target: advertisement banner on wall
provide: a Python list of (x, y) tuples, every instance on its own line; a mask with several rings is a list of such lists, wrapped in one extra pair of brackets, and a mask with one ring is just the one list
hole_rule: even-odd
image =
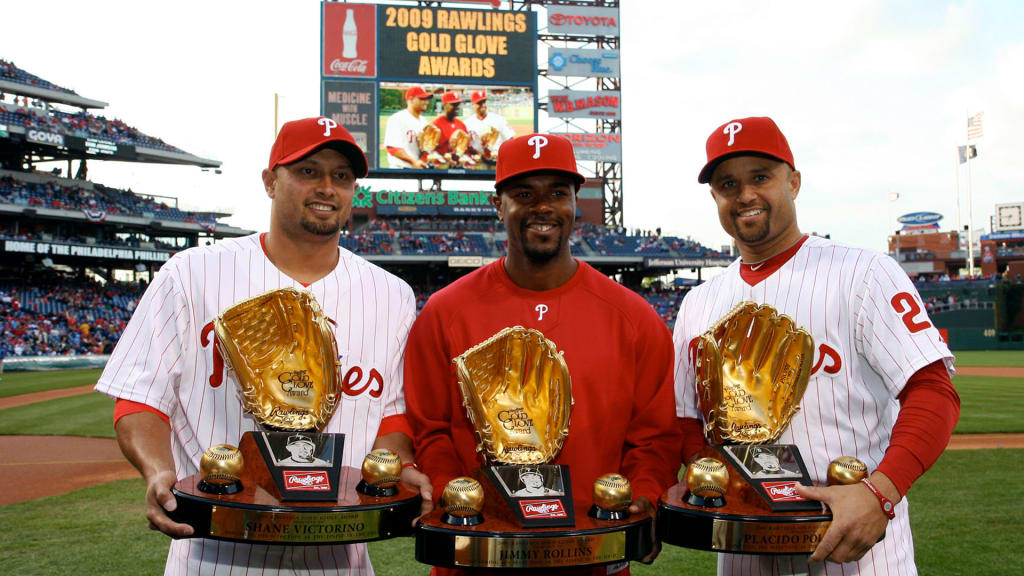
[(372, 145), (377, 142), (377, 92), (375, 83), (365, 81), (325, 80), (322, 84), (322, 115), (331, 118), (347, 129), (367, 156), (368, 167), (376, 166), (376, 147)]
[(575, 6), (548, 6), (547, 34), (589, 35), (619, 36), (619, 13), (618, 8)]
[(601, 77), (620, 77), (619, 50), (601, 49), (582, 49), (558, 48), (550, 47), (548, 51), (548, 74), (562, 76)]
[(560, 133), (572, 143), (576, 159), (579, 163), (593, 161), (600, 162), (621, 162), (621, 138), (620, 134), (600, 133)]
[(388, 48), (380, 63), (380, 76), (388, 78), (446, 81), (470, 81), (533, 84), (536, 80), (536, 13), (528, 11), (510, 11), (459, 9), (410, 6), (380, 5), (377, 10), (379, 46)]
[(620, 119), (620, 91), (589, 91), (551, 90), (549, 94), (549, 101), (548, 114), (553, 117), (570, 118)]
[(331, 2), (323, 4), (322, 23), (322, 76), (371, 77), (376, 76), (377, 26), (376, 19), (377, 5), (355, 4)]
[(29, 129), (26, 134), (26, 141), (61, 147), (65, 146), (65, 141), (63, 135), (43, 131), (35, 129)]

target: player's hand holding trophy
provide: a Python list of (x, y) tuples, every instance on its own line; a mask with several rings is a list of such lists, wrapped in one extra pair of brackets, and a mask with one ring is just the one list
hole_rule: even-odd
[[(648, 516), (629, 518), (628, 508), (633, 498), (628, 480), (613, 471), (595, 480), (593, 492), (574, 501), (569, 466), (554, 463), (568, 435), (573, 402), (569, 370), (557, 346), (538, 331), (517, 326), (504, 329), (454, 359), (460, 392), (478, 439), (477, 451), (482, 453), (486, 464), (471, 475), (450, 480), (442, 496), (441, 508), (421, 519), (417, 533), (416, 560), (438, 566), (476, 568), (546, 568), (594, 565), (642, 558), (650, 553), (652, 521)], [(579, 511), (576, 503), (588, 505)]]
[[(706, 448), (687, 466), (684, 481), (668, 490), (660, 499), (658, 532), (663, 542), (687, 547), (722, 552), (769, 554), (811, 554), (831, 523), (832, 515), (818, 502), (805, 499), (796, 494), (796, 484), (813, 485), (796, 445), (774, 444), (790, 425), (809, 381), (814, 348), (811, 334), (770, 306), (741, 301), (697, 340), (694, 368), (698, 405), (705, 421), (704, 433), (711, 446)], [(830, 464), (827, 474), (830, 483), (854, 483), (867, 476), (865, 465), (854, 458), (845, 456)]]
[(302, 545), (349, 543), (387, 538), (408, 533), (420, 507), (419, 492), (399, 482), (401, 463), (396, 453), (380, 448), (364, 456), (361, 470), (343, 465), (344, 434), (320, 433), (330, 420), (342, 397), (337, 348), (331, 325), (310, 293), (289, 288), (267, 292), (226, 309), (214, 321), (217, 345), (236, 379), (243, 408), (257, 422), (258, 432), (245, 432), (238, 447), (220, 443), (203, 453), (199, 473), (178, 481), (173, 489), (178, 505), (171, 518), (194, 526), (194, 536), (236, 541)]

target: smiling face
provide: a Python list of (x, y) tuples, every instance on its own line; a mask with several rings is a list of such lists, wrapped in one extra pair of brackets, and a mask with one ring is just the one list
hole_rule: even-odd
[(558, 173), (531, 173), (506, 182), (494, 197), (494, 204), (507, 229), (509, 258), (526, 258), (535, 263), (544, 264), (560, 255), (570, 259), (569, 239), (575, 220), (576, 202), (574, 181), (568, 176)]
[(264, 170), (263, 179), (267, 193), (273, 201), (271, 211), (271, 230), (278, 230), (295, 239), (337, 235), (350, 216), (356, 183), (355, 174), (347, 157), (333, 148), (323, 148), (291, 164), (278, 166), (273, 170)]
[(421, 114), (426, 111), (430, 104), (432, 98), (410, 98), (407, 102), (408, 109), (413, 115), (417, 117)]
[(781, 161), (755, 156), (739, 156), (722, 161), (715, 169), (710, 182), (712, 196), (717, 205), (720, 222), (725, 231), (735, 239), (745, 262), (756, 262), (777, 254), (794, 244), (801, 236), (797, 223), (794, 201), (800, 190), (801, 178), (800, 173)]

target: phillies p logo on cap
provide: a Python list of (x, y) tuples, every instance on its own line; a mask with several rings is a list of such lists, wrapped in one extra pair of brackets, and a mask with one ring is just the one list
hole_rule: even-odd
[(574, 180), (578, 189), (586, 179), (577, 170), (575, 157), (571, 142), (564, 137), (554, 134), (531, 134), (511, 139), (503, 143), (499, 149), (496, 170), (496, 189), (511, 178), (535, 172), (548, 171), (563, 172)]
[(751, 117), (732, 120), (721, 125), (708, 137), (706, 145), (707, 161), (698, 176), (698, 183), (709, 183), (715, 168), (722, 162), (733, 156), (754, 155), (772, 158), (786, 163), (795, 169), (794, 159), (787, 140), (773, 120), (768, 117)]

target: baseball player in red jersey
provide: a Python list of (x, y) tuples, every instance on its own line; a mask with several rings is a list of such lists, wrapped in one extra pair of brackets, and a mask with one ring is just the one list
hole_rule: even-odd
[[(484, 464), (457, 385), (453, 359), (506, 327), (518, 325), (539, 330), (563, 352), (571, 376), (574, 405), (568, 438), (554, 464), (569, 464), (577, 511), (589, 508), (593, 482), (600, 475), (616, 471), (630, 479), (636, 500), (630, 510), (635, 514), (654, 514), (652, 504), (663, 490), (675, 482), (680, 466), (678, 428), (673, 408), (671, 376), (672, 356), (670, 333), (646, 300), (571, 256), (568, 241), (575, 221), (576, 195), (584, 179), (578, 172), (570, 141), (558, 136), (533, 134), (509, 140), (500, 149), (493, 202), (508, 231), (508, 251), (505, 257), (462, 278), (431, 296), (411, 330), (406, 355), (405, 383), (409, 418), (420, 464), (433, 481), (438, 495), (447, 482)], [(576, 570), (558, 570), (558, 574), (628, 574), (628, 563)]]
[[(771, 305), (813, 334), (815, 349), (812, 374), (798, 412), (778, 443), (797, 444), (816, 486), (800, 489), (801, 495), (827, 504), (834, 514), (834, 521), (812, 556), (719, 555), (719, 574), (916, 574), (907, 502), (903, 497), (913, 482), (936, 460), (946, 446), (959, 415), (959, 398), (950, 381), (954, 358), (926, 314), (917, 290), (896, 262), (888, 256), (801, 233), (797, 224), (795, 201), (802, 185), (788, 142), (770, 117), (736, 119), (719, 126), (707, 140), (707, 162), (699, 175), (699, 183), (709, 183), (722, 227), (736, 241), (741, 257), (719, 275), (691, 291), (682, 302), (674, 333), (676, 356), (675, 382), (678, 414), (693, 431), (699, 426), (694, 376), (695, 339), (741, 300)], [(840, 455), (855, 456), (869, 466), (869, 482), (846, 486), (823, 487), (829, 462)]]
[(441, 135), (437, 151), (441, 156), (450, 151), (450, 139), (452, 134), (457, 130), (461, 130), (468, 133), (466, 126), (458, 116), (462, 100), (461, 93), (454, 91), (449, 91), (442, 94), (443, 114), (437, 117), (432, 123), (440, 129)]
[[(407, 283), (338, 246), (340, 229), (350, 216), (356, 179), (367, 174), (367, 162), (348, 131), (329, 118), (311, 118), (285, 123), (277, 137), (262, 181), (272, 202), (269, 232), (185, 250), (172, 257), (153, 278), (95, 388), (117, 399), (114, 426), (121, 449), (146, 479), (146, 514), (151, 527), (176, 538), (190, 536), (192, 527), (172, 522), (165, 513), (177, 507), (170, 490), (176, 480), (196, 473), (204, 450), (219, 443), (237, 445), (243, 433), (257, 428), (253, 418), (242, 410), (236, 383), (226, 380), (224, 363), (214, 345), (213, 320), (226, 307), (274, 288), (291, 287), (310, 291), (335, 325), (344, 396), (324, 431), (345, 434), (344, 465), (358, 468), (369, 450), (382, 446), (397, 451), (404, 463), (412, 463), (412, 447), (405, 421), (401, 363), (407, 335), (415, 315), (414, 295)], [(251, 568), (265, 574), (373, 573), (364, 545), (314, 546), (255, 545), (200, 539), (174, 539), (168, 556), (165, 574), (244, 573)], [(431, 482), (412, 466), (404, 468), (402, 479), (419, 487), (429, 501)]]

